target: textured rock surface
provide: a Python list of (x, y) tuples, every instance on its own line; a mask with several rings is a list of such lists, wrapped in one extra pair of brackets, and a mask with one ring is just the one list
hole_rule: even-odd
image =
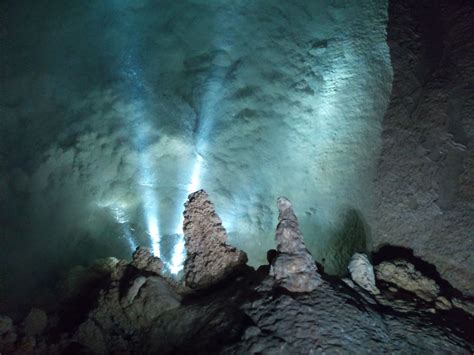
[(427, 301), (433, 301), (438, 296), (440, 289), (437, 283), (433, 280), (425, 276), (420, 272), (416, 270), (414, 265), (404, 260), (394, 260), (392, 261), (386, 261), (381, 263), (375, 267), (376, 275), (377, 279), (394, 284), (400, 288), (414, 293), (419, 297)]
[(352, 280), (365, 290), (373, 294), (379, 294), (379, 291), (376, 285), (375, 280), (375, 276), (373, 267), (368, 258), (365, 254), (356, 253), (352, 257), (348, 269), (351, 275)]
[(288, 290), (294, 292), (310, 292), (317, 288), (322, 282), (313, 258), (305, 246), (302, 233), (301, 233), (296, 215), (295, 215), (290, 201), (284, 197), (280, 197), (277, 201), (278, 211), (279, 209), (278, 225), (276, 231), (275, 238), (279, 254), (272, 262), (270, 270), (270, 276), (274, 277), (277, 283)]
[(377, 204), (373, 226), (374, 247), (388, 243), (413, 249), (416, 255), (437, 266), (442, 277), (466, 294), (474, 296), (474, 95), (474, 42), (471, 37), (474, 32), (474, 5), (473, 1), (449, 0), (402, 0), (390, 2), (388, 36), (394, 72), (394, 78), (391, 102), (383, 123), (383, 146), (376, 185)]
[[(99, 295), (96, 306), (87, 314), (86, 319), (79, 325), (72, 338), (76, 342), (93, 353), (99, 354), (124, 351), (141, 341), (141, 332), (147, 331), (158, 317), (167, 311), (179, 307), (181, 298), (173, 289), (172, 285), (162, 277), (150, 275), (150, 263), (146, 262), (141, 263), (137, 260), (138, 255), (148, 255), (145, 249), (140, 248), (134, 254), (134, 259), (130, 265), (122, 263), (117, 264), (114, 278), (104, 288)], [(162, 262), (157, 258), (153, 258), (152, 263), (158, 265)], [(143, 269), (136, 266), (143, 265)], [(145, 257), (139, 260), (149, 259)]]
[(57, 329), (43, 337), (39, 336), (23, 335), (17, 338), (12, 330), (0, 337), (0, 352), (8, 354), (102, 354), (113, 353), (122, 354), (135, 353), (146, 354), (207, 353), (248, 354), (341, 353), (445, 353), (468, 354), (473, 350), (472, 344), (450, 329), (447, 324), (438, 324), (439, 316), (431, 314), (429, 309), (422, 309), (423, 305), (406, 308), (404, 301), (385, 298), (384, 308), (379, 307), (374, 301), (360, 295), (337, 280), (329, 278), (310, 293), (293, 293), (281, 288), (271, 288), (266, 291), (257, 291), (262, 282), (271, 278), (268, 274), (270, 267), (266, 266), (256, 271), (246, 268), (231, 276), (217, 288), (207, 288), (204, 293), (199, 292), (182, 297), (174, 291), (173, 284), (161, 277), (121, 261), (115, 265), (112, 278), (106, 282), (90, 310), (83, 314), (79, 322), (65, 326), (61, 322), (69, 319), (70, 314), (65, 314)]
[(205, 191), (201, 190), (189, 195), (188, 200), (185, 205), (183, 228), (187, 253), (184, 269), (185, 284), (192, 288), (206, 287), (223, 279), (237, 267), (246, 264), (247, 258), (245, 253), (226, 243), (227, 239), (226, 232), (221, 220), (217, 214)]
[(362, 299), (346, 292), (344, 287), (324, 283), (309, 295), (266, 294), (255, 300), (244, 305), (245, 313), (252, 319), (252, 325), (246, 329), (239, 343), (229, 348), (228, 353), (253, 354), (340, 353), (427, 353), (434, 352), (439, 353), (452, 352), (465, 354), (469, 353), (468, 346), (455, 336), (447, 334), (443, 329), (433, 325), (426, 318), (422, 325), (413, 317), (398, 317), (392, 314), (382, 315)]
[(132, 256), (132, 261), (131, 265), (138, 269), (151, 272), (156, 274), (160, 274), (163, 269), (164, 263), (157, 257), (153, 256), (150, 250), (146, 248), (142, 247), (138, 247)]

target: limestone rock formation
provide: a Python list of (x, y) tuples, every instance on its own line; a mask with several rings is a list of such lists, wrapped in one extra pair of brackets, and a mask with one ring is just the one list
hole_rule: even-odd
[(355, 253), (352, 257), (348, 267), (352, 280), (358, 285), (367, 291), (375, 295), (380, 293), (376, 285), (375, 280), (374, 270), (372, 265), (368, 259), (367, 255), (359, 253)]
[(186, 285), (192, 288), (199, 288), (206, 287), (223, 279), (231, 273), (238, 267), (246, 264), (247, 258), (245, 253), (226, 243), (227, 239), (227, 235), (221, 220), (215, 211), (213, 204), (211, 203), (207, 194), (203, 189), (189, 195), (185, 206), (183, 228), (187, 256), (184, 267), (184, 277)]
[(138, 269), (150, 272), (159, 275), (163, 269), (163, 263), (160, 258), (154, 256), (149, 249), (142, 247), (138, 247), (135, 251), (132, 256), (132, 261), (131, 265)]
[[(35, 336), (17, 332), (8, 319), (0, 317), (1, 332), (7, 332), (0, 336), (0, 352), (7, 354), (127, 354), (131, 353), (150, 354), (203, 353), (248, 354), (271, 353), (365, 353), (369, 351), (380, 353), (443, 353), (470, 354), (474, 348), (472, 344), (462, 336), (467, 333), (455, 333), (439, 322), (440, 317), (427, 311), (422, 312), (416, 307), (411, 307), (405, 312), (402, 305), (393, 307), (397, 300), (386, 298), (383, 309), (375, 305), (360, 293), (351, 291), (343, 283), (330, 279), (319, 284), (313, 293), (294, 293), (290, 295), (279, 288), (270, 288), (258, 292), (258, 287), (265, 280), (271, 279), (268, 266), (257, 271), (247, 268), (244, 272), (229, 276), (229, 281), (216, 287), (206, 288), (204, 293), (188, 293), (183, 299), (175, 291), (169, 280), (146, 270), (148, 263), (143, 263), (145, 269), (140, 269), (130, 263), (119, 261), (115, 266), (114, 277), (105, 283), (90, 308), (85, 314), (81, 314), (77, 323), (69, 324), (69, 317), (79, 311), (73, 307), (72, 313), (61, 316), (68, 322), (66, 329), (59, 321), (57, 329), (47, 328), (45, 334), (41, 335), (42, 330), (35, 331)], [(281, 245), (283, 250), (297, 242), (286, 239)], [(446, 307), (450, 301), (441, 297), (435, 299)], [(392, 311), (384, 313), (388, 306)]]
[(139, 247), (134, 253), (132, 262), (128, 264), (121, 262), (117, 263), (110, 283), (103, 288), (98, 297), (97, 303), (87, 316), (86, 320), (79, 325), (73, 336), (73, 340), (92, 352), (98, 354), (123, 350), (130, 346), (128, 342), (139, 341), (141, 331), (149, 329), (157, 318), (164, 313), (180, 306), (181, 298), (174, 290), (171, 284), (161, 276), (149, 274), (161, 270), (162, 263), (160, 259), (151, 255), (147, 249)]
[(440, 291), (438, 284), (433, 280), (425, 276), (420, 272), (416, 270), (413, 264), (401, 259), (390, 261), (384, 261), (375, 267), (377, 279), (393, 284), (404, 290), (409, 291), (415, 294), (423, 300), (430, 302), (436, 299)]
[(342, 289), (325, 281), (317, 290), (317, 297), (313, 294), (265, 294), (255, 300), (251, 300), (242, 307), (252, 322), (245, 330), (239, 342), (229, 347), (225, 353), (234, 354), (299, 354), (342, 353), (404, 353), (408, 354), (431, 353), (451, 353), (469, 354), (469, 346), (453, 334), (447, 335), (443, 329), (434, 325), (425, 318), (412, 317), (418, 312), (412, 310), (411, 315), (399, 316), (395, 313), (382, 315), (362, 298), (352, 296), (342, 291)]
[(299, 228), (298, 220), (293, 211), (290, 201), (283, 197), (277, 199), (277, 204), (279, 211), (279, 222), (276, 231), (275, 239), (277, 244), (277, 250), (279, 254), (272, 262), (269, 276), (273, 276), (278, 284), (290, 291), (295, 292), (310, 292), (316, 289), (322, 282), (314, 260), (309, 252), (304, 245), (303, 236)]

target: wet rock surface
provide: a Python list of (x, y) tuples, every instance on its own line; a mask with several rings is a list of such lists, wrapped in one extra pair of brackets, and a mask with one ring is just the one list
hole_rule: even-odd
[(245, 265), (247, 261), (247, 257), (245, 253), (226, 243), (227, 239), (227, 235), (220, 218), (216, 213), (213, 205), (205, 191), (201, 190), (189, 195), (188, 200), (185, 205), (183, 228), (186, 249), (188, 254), (184, 266), (185, 284), (192, 288), (200, 288), (208, 286), (223, 279), (238, 266)]

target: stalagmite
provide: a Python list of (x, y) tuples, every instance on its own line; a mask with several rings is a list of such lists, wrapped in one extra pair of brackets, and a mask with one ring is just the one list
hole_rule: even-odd
[(226, 243), (227, 235), (221, 220), (215, 211), (213, 204), (211, 203), (207, 194), (203, 189), (189, 195), (188, 200), (185, 205), (183, 228), (187, 252), (187, 256), (184, 267), (184, 272), (185, 282), (188, 287), (195, 288), (200, 288), (208, 286), (223, 279), (239, 266), (245, 265), (247, 261), (247, 257), (245, 253)]
[(280, 254), (274, 259), (271, 266), (270, 275), (274, 277), (278, 284), (290, 291), (295, 292), (310, 292), (316, 289), (322, 282), (315, 263), (311, 255), (304, 245), (303, 236), (300, 230), (297, 218), (294, 213), (290, 201), (284, 197), (280, 197), (277, 201), (279, 212), (279, 222), (276, 231), (276, 236), (277, 250)]

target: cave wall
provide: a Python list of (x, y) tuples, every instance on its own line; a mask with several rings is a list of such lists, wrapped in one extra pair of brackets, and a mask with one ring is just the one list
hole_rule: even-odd
[(386, 243), (412, 248), (415, 254), (436, 265), (441, 275), (467, 295), (474, 295), (474, 167), (474, 21), (474, 5), (473, 1), (431, 0), (390, 1), (389, 12), (388, 39), (394, 73), (393, 89), (390, 104), (383, 122), (383, 144), (376, 182), (376, 209), (373, 227), (373, 246), (377, 248)]
[(180, 265), (183, 247), (181, 234), (183, 205), (189, 192), (204, 188), (213, 200), (232, 243), (246, 251), (253, 266), (266, 262), (266, 251), (273, 247), (276, 212), (273, 201), (282, 194), (292, 200), (312, 254), (330, 271), (340, 264), (328, 244), (346, 209), (358, 211), (366, 220), (372, 209), (372, 185), (380, 143), (381, 121), (389, 101), (392, 71), (386, 38), (387, 0), (309, 0), (287, 1), (168, 0), (52, 1), (7, 0), (0, 3), (0, 13), (6, 14), (0, 42), (2, 57), (0, 112), (0, 253), (6, 271), (0, 270), (0, 284), (5, 280), (6, 290), (26, 295), (38, 284), (46, 288), (44, 298), (49, 297), (49, 287), (68, 268), (110, 255), (126, 259), (137, 244), (152, 247), (170, 269)]

